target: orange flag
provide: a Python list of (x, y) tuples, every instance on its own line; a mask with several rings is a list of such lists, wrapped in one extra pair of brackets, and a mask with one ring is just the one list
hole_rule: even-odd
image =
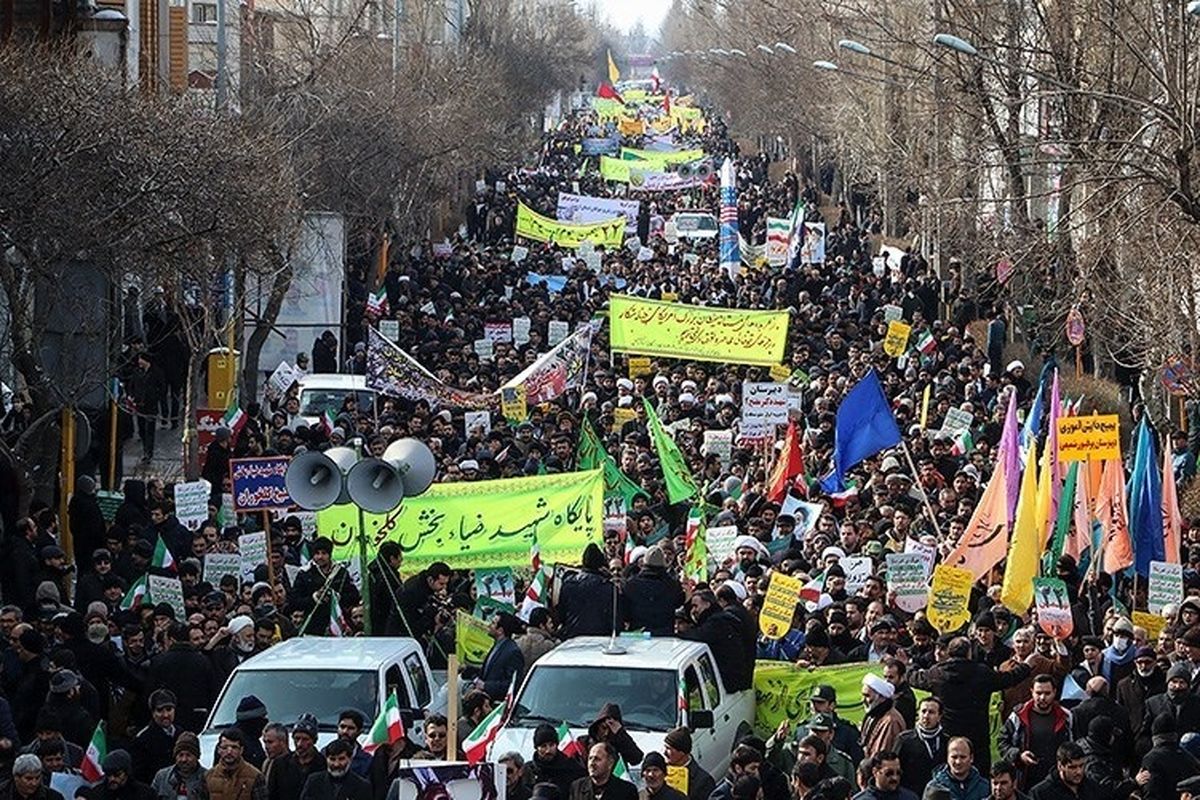
[[(1092, 545), (1093, 502), (1090, 490), (1086, 464), (1078, 471), (1073, 501), (1073, 530), (1067, 538), (1063, 552), (1072, 556), (1078, 564), (1083, 553), (1090, 549)], [(1063, 502), (1068, 501), (1064, 497)]]
[(1173, 470), (1171, 446), (1169, 440), (1163, 446), (1162, 512), (1163, 516), (1164, 544), (1165, 558), (1166, 562), (1176, 564), (1181, 563), (1180, 545), (1181, 537), (1182, 519), (1178, 501), (1175, 477)]
[(782, 451), (774, 464), (768, 485), (767, 498), (774, 503), (780, 503), (787, 496), (789, 487), (795, 478), (804, 474), (804, 462), (795, 421), (789, 421)]
[(1109, 459), (1104, 464), (1100, 488), (1097, 498), (1097, 515), (1103, 527), (1102, 547), (1103, 553), (1103, 571), (1113, 574), (1130, 566), (1135, 562), (1129, 532), (1126, 502), (1125, 479), (1122, 465), (1119, 459)]
[(970, 571), (977, 581), (986, 576), (995, 565), (1005, 558), (1007, 552), (1009, 523), (1007, 509), (1007, 493), (1004, 470), (998, 467), (994, 472), (963, 534), (954, 550), (946, 556), (944, 563)]

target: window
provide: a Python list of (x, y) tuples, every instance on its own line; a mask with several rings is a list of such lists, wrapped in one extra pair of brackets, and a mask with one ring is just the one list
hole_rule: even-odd
[[(677, 673), (670, 670), (572, 666), (536, 666), (531, 673), (519, 697), (509, 727), (531, 728), (544, 721), (553, 723), (566, 722), (571, 727), (586, 727), (596, 714), (595, 697), (602, 697), (621, 706), (625, 727), (631, 731), (653, 731), (664, 732), (677, 725)], [(590, 688), (587, 692), (580, 691), (581, 685)]]
[(389, 696), (394, 689), (396, 693), (400, 708), (412, 708), (411, 704), (409, 700), (407, 689), (403, 679), (400, 665), (394, 664), (387, 669), (385, 676), (385, 691)]
[(192, 11), (192, 22), (199, 24), (206, 24), (210, 23), (215, 24), (217, 21), (217, 8), (216, 4), (208, 3), (193, 2), (191, 7)]
[(404, 658), (404, 668), (408, 674), (409, 680), (415, 691), (415, 707), (422, 708), (428, 706), (431, 700), (431, 688), (428, 682), (427, 674), (421, 662), (420, 656), (414, 652)]
[(696, 666), (692, 664), (685, 669), (684, 680), (688, 710), (701, 710), (708, 707), (705, 703), (697, 674)]
[(377, 692), (378, 673), (373, 671), (347, 670), (273, 670), (240, 670), (235, 672), (212, 715), (210, 728), (215, 730), (235, 724), (238, 701), (250, 694), (257, 696), (267, 708), (271, 719), (293, 721), (302, 713), (312, 713), (317, 717), (322, 731), (336, 731), (339, 712), (346, 708), (356, 708), (371, 716), (379, 707)]
[(701, 657), (699, 664), (705, 693), (708, 698), (709, 702), (711, 708), (715, 709), (721, 704), (721, 694), (715, 668), (710, 655), (706, 654)]

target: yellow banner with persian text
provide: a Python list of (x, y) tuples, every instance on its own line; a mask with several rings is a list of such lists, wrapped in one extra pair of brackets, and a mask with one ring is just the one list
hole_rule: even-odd
[(516, 236), (569, 248), (577, 248), (585, 241), (608, 248), (617, 248), (622, 245), (627, 221), (622, 215), (611, 220), (581, 224), (561, 222), (537, 213), (523, 203), (518, 203), (515, 232)]
[(786, 344), (789, 315), (787, 311), (752, 311), (664, 302), (614, 294), (610, 299), (610, 341), (612, 351), (695, 360), (774, 366), (781, 363)]

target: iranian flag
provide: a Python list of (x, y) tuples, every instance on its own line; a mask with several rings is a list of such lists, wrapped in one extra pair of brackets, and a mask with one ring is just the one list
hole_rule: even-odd
[(571, 732), (567, 724), (564, 722), (559, 725), (557, 729), (558, 737), (558, 748), (564, 755), (571, 758), (582, 757), (583, 749), (581, 745), (575, 738)]
[(392, 745), (401, 741), (406, 735), (400, 715), (397, 693), (394, 689), (387, 698), (380, 714), (374, 722), (368, 733), (368, 739), (362, 750), (368, 753), (372, 753), (382, 745)]
[(964, 429), (955, 436), (951, 451), (952, 455), (964, 455), (970, 453), (974, 448), (974, 442), (973, 437), (969, 429)]
[(936, 341), (929, 330), (927, 328), (917, 339), (915, 346), (918, 351), (924, 354), (928, 354), (936, 349)]
[(677, 706), (680, 713), (680, 724), (686, 724), (685, 716), (688, 710), (688, 704), (685, 680), (681, 674), (678, 679), (677, 688)]
[(342, 637), (348, 635), (350, 632), (349, 626), (341, 610), (336, 592), (330, 592), (330, 617), (328, 629), (329, 635), (335, 637)]
[(321, 426), (327, 436), (331, 435), (335, 426), (336, 417), (332, 409), (327, 408), (322, 413), (320, 420)]
[(122, 599), (120, 605), (121, 610), (134, 610), (140, 607), (148, 592), (148, 582), (147, 577), (143, 574), (130, 588)]
[(104, 775), (101, 765), (104, 758), (107, 754), (107, 742), (103, 720), (97, 724), (80, 765), (82, 777), (90, 783), (97, 783)]
[(226, 427), (231, 431), (233, 437), (236, 437), (247, 421), (247, 414), (241, 409), (237, 391), (235, 391), (232, 396), (230, 404), (222, 417), (221, 424)]
[(157, 538), (156, 544), (151, 563), (151, 567), (171, 572), (176, 572), (175, 560), (160, 534)]
[(546, 605), (549, 576), (541, 561), (540, 550), (536, 535), (534, 535), (531, 546), (530, 556), (531, 560), (531, 579), (526, 591), (519, 610), (518, 617), (528, 623), (529, 616), (534, 608)]
[(485, 759), (488, 751), (503, 725), (509, 704), (506, 702), (495, 707), (479, 724), (463, 742), (463, 749), (469, 763), (477, 763)]
[(369, 295), (366, 302), (366, 313), (378, 316), (388, 313), (389, 306), (385, 287), (380, 286), (377, 290)]

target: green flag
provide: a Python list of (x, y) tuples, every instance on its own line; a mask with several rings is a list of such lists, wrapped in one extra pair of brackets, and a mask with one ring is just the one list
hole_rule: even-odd
[(646, 411), (649, 430), (662, 468), (667, 489), (669, 503), (674, 504), (696, 496), (700, 493), (687, 464), (673, 439), (664, 429), (660, 420), (649, 400), (643, 399), (644, 406)]
[(693, 507), (689, 512), (685, 534), (685, 549), (684, 576), (689, 580), (695, 583), (708, 582), (708, 557), (706, 537), (706, 522), (703, 509), (699, 507)]
[(1079, 466), (1081, 462), (1077, 461), (1071, 463), (1060, 497), (1060, 501), (1053, 536), (1048, 549), (1043, 557), (1042, 576), (1054, 576), (1057, 563), (1062, 553), (1072, 520)]
[(621, 471), (613, 458), (603, 446), (589, 419), (585, 416), (582, 423), (576, 458), (576, 468), (580, 470), (589, 470), (603, 467), (606, 498), (621, 497), (627, 509), (632, 507), (633, 497), (647, 494), (626, 476)]

